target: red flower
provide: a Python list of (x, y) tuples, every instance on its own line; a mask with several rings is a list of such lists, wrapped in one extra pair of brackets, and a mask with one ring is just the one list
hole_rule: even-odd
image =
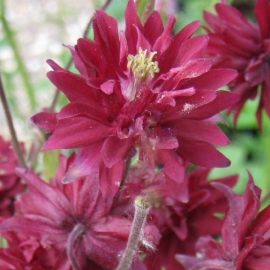
[(14, 234), (10, 233), (5, 233), (5, 239), (7, 240), (9, 247), (0, 249), (0, 262), (1, 270), (12, 270), (14, 269), (19, 270), (23, 270), (27, 269), (32, 270), (47, 270), (54, 269), (69, 270), (70, 266), (67, 260), (61, 265), (56, 263), (60, 261), (59, 258), (59, 250), (53, 248), (47, 249), (43, 247), (36, 241), (32, 239), (26, 239), (25, 235), (23, 239), (19, 239), (19, 237)]
[(201, 255), (197, 257), (191, 257), (179, 255), (178, 260), (188, 269), (214, 269), (257, 270), (269, 269), (270, 247), (270, 235), (269, 237), (270, 221), (269, 217), (270, 209), (270, 205), (257, 215), (260, 207), (260, 190), (254, 184), (251, 176), (244, 195), (240, 195), (234, 194), (232, 190), (224, 185), (214, 183), (213, 185), (225, 194), (229, 203), (229, 208), (223, 222), (222, 229), (222, 244), (209, 236), (200, 238), (197, 243), (197, 253)]
[(16, 196), (22, 191), (24, 187), (19, 178), (15, 172), (15, 169), (18, 164), (15, 154), (13, 150), (10, 142), (4, 141), (0, 135), (0, 217), (6, 217), (11, 216), (14, 212), (14, 201)]
[[(72, 162), (73, 156), (67, 160), (64, 156), (61, 156), (59, 169), (56, 177), (48, 184), (32, 173), (23, 169), (17, 169), (18, 173), (25, 181), (28, 187), (28, 192), (23, 194), (16, 202), (17, 215), (3, 221), (0, 225), (0, 230), (4, 237), (12, 233), (27, 239), (32, 239), (38, 242), (42, 248), (49, 249), (56, 249), (59, 254), (56, 261), (56, 265), (67, 265), (65, 269), (70, 269), (71, 265), (75, 269), (88, 269), (88, 267), (96, 269), (113, 269), (117, 266), (120, 254), (125, 248), (130, 229), (131, 222), (120, 215), (110, 215), (111, 204), (101, 195), (97, 175), (93, 174), (90, 176), (82, 179), (78, 179), (69, 184), (63, 185), (62, 180), (64, 173)], [(159, 234), (154, 226), (146, 226), (146, 237), (154, 241), (158, 241)]]
[[(238, 10), (224, 2), (216, 5), (215, 8), (218, 15), (214, 15), (208, 12), (204, 12), (204, 17), (211, 29), (207, 29), (209, 33), (210, 39), (207, 53), (214, 59), (215, 67), (224, 68), (233, 68), (239, 70), (239, 75), (230, 85), (231, 90), (236, 93), (240, 94), (241, 98), (233, 108), (235, 121), (236, 121), (243, 106), (248, 99), (254, 99), (260, 92), (260, 100), (256, 115), (259, 126), (261, 127), (261, 115), (263, 107), (270, 118), (270, 115), (270, 25), (270, 4), (268, 0), (257, 0), (254, 10), (258, 25), (256, 25), (252, 22), (248, 21)], [(259, 86), (261, 86), (261, 93), (259, 90)]]
[(70, 102), (57, 113), (42, 112), (31, 118), (38, 126), (52, 133), (42, 150), (60, 148), (87, 147), (95, 145), (95, 149), (101, 155), (100, 168), (120, 166), (112, 170), (119, 172), (115, 182), (108, 185), (120, 184), (124, 161), (134, 149), (139, 149), (139, 160), (151, 160), (166, 168), (169, 177), (176, 181), (183, 181), (183, 162), (192, 162), (205, 167), (228, 166), (229, 161), (212, 146), (215, 145), (225, 145), (230, 141), (214, 123), (220, 118), (213, 116), (235, 103), (238, 97), (228, 92), (215, 90), (232, 80), (236, 75), (235, 71), (227, 69), (211, 70), (211, 60), (202, 57), (207, 46), (208, 37), (203, 35), (191, 37), (200, 23), (196, 21), (188, 25), (175, 35), (172, 32), (175, 21), (174, 17), (169, 17), (167, 24), (164, 28), (159, 14), (154, 10), (144, 25), (138, 19), (134, 2), (130, 0), (125, 13), (126, 23), (126, 30), (118, 35), (117, 21), (99, 9), (96, 13), (93, 21), (94, 41), (81, 38), (75, 47), (69, 47), (73, 56), (74, 63), (80, 74), (75, 74), (63, 69), (53, 62), (48, 61), (54, 71), (47, 73), (52, 83), (66, 95)]

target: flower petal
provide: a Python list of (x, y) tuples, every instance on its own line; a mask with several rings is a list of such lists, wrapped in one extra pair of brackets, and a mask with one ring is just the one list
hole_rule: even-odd
[(88, 85), (83, 77), (79, 75), (73, 74), (67, 71), (50, 71), (52, 72), (48, 72), (47, 76), (55, 86), (65, 94), (70, 101), (72, 101), (84, 103), (88, 103), (88, 104), (93, 102), (93, 95), (95, 90)]
[(202, 57), (206, 49), (208, 42), (209, 38), (205, 35), (199, 35), (194, 37), (193, 37), (183, 42), (180, 48), (179, 48), (177, 57), (175, 59), (173, 66), (175, 67), (180, 66), (184, 64), (190, 60)]
[(179, 142), (183, 138), (190, 140), (203, 141), (205, 141), (212, 144), (221, 145), (226, 145), (230, 142), (227, 136), (213, 123), (209, 121), (205, 121), (187, 120), (183, 119), (179, 121), (175, 121), (172, 125), (174, 134), (175, 134), (180, 137)]
[(230, 165), (230, 161), (222, 154), (215, 149), (212, 145), (206, 142), (198, 141), (190, 141), (185, 139), (181, 139), (179, 142), (179, 147), (177, 151), (177, 153), (183, 157), (183, 159), (187, 161), (195, 164), (199, 166), (208, 167), (206, 168), (219, 167), (226, 167)]
[(31, 117), (31, 121), (40, 128), (50, 132), (53, 132), (55, 129), (57, 125), (57, 118), (56, 120), (57, 115), (56, 113), (46, 112), (40, 112)]
[(164, 29), (162, 20), (160, 15), (157, 11), (153, 11), (149, 17), (144, 25), (144, 33), (152, 47), (158, 38), (163, 33)]
[(57, 119), (60, 120), (66, 119), (79, 116), (80, 117), (88, 117), (93, 120), (97, 121), (103, 124), (108, 125), (107, 115), (105, 109), (100, 106), (96, 103), (94, 107), (88, 105), (88, 104), (76, 102), (72, 102), (63, 107), (59, 113), (57, 115)]
[(105, 164), (108, 168), (110, 168), (115, 165), (115, 164), (121, 160), (125, 160), (125, 156), (126, 157), (128, 152), (131, 148), (133, 143), (133, 139), (132, 137), (127, 139), (120, 139), (116, 136), (111, 136), (106, 139), (101, 150), (102, 157)]
[(57, 128), (46, 143), (43, 145), (42, 150), (57, 149), (63, 148), (65, 149), (79, 147), (87, 146), (102, 140), (111, 132), (111, 128), (105, 126), (100, 124), (100, 123), (90, 119), (79, 117), (73, 117), (59, 121)]
[(186, 87), (192, 86), (196, 89), (201, 89), (203, 86), (203, 89), (215, 90), (227, 84), (233, 80), (238, 75), (236, 70), (232, 69), (212, 69), (205, 73), (204, 73), (198, 77), (193, 78), (187, 83)]
[(270, 34), (270, 18), (269, 14), (270, 12), (270, 8), (269, 1), (267, 0), (257, 0), (255, 5), (255, 9), (254, 10), (256, 18), (258, 22), (262, 38), (266, 39), (269, 38)]

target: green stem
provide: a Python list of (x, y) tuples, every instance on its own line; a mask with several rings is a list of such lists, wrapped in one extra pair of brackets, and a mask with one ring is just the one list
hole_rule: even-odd
[(13, 51), (14, 56), (17, 64), (18, 70), (20, 74), (24, 87), (26, 90), (28, 97), (31, 109), (35, 109), (36, 103), (35, 97), (34, 94), (34, 89), (33, 89), (31, 84), (30, 83), (30, 78), (23, 62), (23, 59), (19, 51), (15, 37), (12, 30), (9, 25), (8, 22), (5, 17), (5, 0), (0, 0), (0, 18), (5, 36), (9, 44)]
[(138, 247), (138, 245), (142, 231), (147, 218), (148, 210), (149, 212), (150, 207), (147, 201), (143, 198), (139, 196), (135, 200), (135, 212), (133, 221), (126, 249), (124, 253), (116, 270), (129, 270)]

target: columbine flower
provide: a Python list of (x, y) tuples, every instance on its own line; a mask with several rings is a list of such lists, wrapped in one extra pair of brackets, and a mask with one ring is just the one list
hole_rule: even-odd
[(125, 158), (139, 148), (139, 159), (164, 166), (164, 172), (174, 181), (182, 181), (184, 173), (183, 164), (189, 162), (208, 167), (229, 165), (229, 161), (212, 146), (215, 145), (225, 145), (230, 141), (213, 122), (221, 119), (213, 116), (234, 104), (237, 98), (232, 93), (215, 90), (232, 80), (236, 75), (235, 71), (227, 69), (211, 70), (211, 60), (202, 58), (208, 43), (208, 37), (203, 35), (191, 37), (200, 23), (196, 21), (188, 25), (175, 35), (172, 32), (175, 21), (174, 17), (169, 17), (165, 29), (159, 14), (154, 11), (143, 26), (138, 18), (133, 0), (129, 0), (125, 14), (126, 22), (126, 30), (118, 35), (117, 21), (100, 10), (96, 12), (93, 22), (94, 40), (80, 39), (75, 47), (69, 47), (73, 56), (75, 65), (80, 74), (75, 74), (63, 69), (53, 62), (48, 61), (54, 71), (48, 73), (49, 80), (68, 97), (70, 102), (58, 113), (42, 112), (31, 118), (38, 126), (52, 133), (42, 150), (77, 147), (94, 149), (101, 155), (100, 168), (112, 168), (118, 174), (108, 186), (119, 186)]
[(269, 234), (270, 224), (269, 220), (270, 206), (266, 208), (257, 215), (260, 208), (260, 189), (254, 185), (251, 175), (244, 195), (240, 195), (234, 194), (232, 190), (222, 184), (215, 183), (214, 186), (224, 193), (228, 200), (229, 208), (225, 216), (222, 227), (222, 242), (217, 241), (210, 237), (203, 237), (198, 240), (197, 247), (198, 257), (185, 256), (181, 255), (177, 256), (178, 260), (185, 266), (185, 269), (211, 269), (222, 270), (227, 269), (240, 270), (244, 269), (248, 270), (269, 269), (270, 243), (270, 239)]
[[(48, 184), (32, 173), (23, 169), (17, 169), (18, 173), (25, 181), (28, 187), (28, 192), (23, 194), (16, 202), (16, 207), (17, 215), (3, 221), (0, 225), (0, 230), (3, 236), (7, 236), (11, 233), (19, 236), (23, 236), (23, 240), (28, 239), (32, 239), (39, 243), (42, 248), (56, 250), (58, 254), (55, 265), (66, 265), (66, 269), (99, 269), (115, 269), (118, 263), (119, 257), (125, 248), (131, 225), (131, 221), (123, 218), (124, 216), (110, 215), (111, 205), (101, 194), (97, 177), (93, 175), (83, 179), (78, 179), (69, 184), (63, 185), (61, 181), (64, 173), (72, 162), (73, 156), (67, 160), (63, 155), (60, 160), (60, 166), (56, 177)], [(158, 240), (159, 232), (152, 226), (147, 226), (146, 236), (148, 240), (151, 238), (154, 242)], [(1, 253), (12, 254), (12, 250), (8, 250)], [(10, 246), (19, 246), (11, 241), (9, 241)], [(30, 256), (29, 261), (36, 259)], [(0, 260), (3, 256), (0, 253)]]
[(245, 103), (248, 99), (254, 99), (259, 93), (260, 97), (259, 104), (256, 115), (259, 126), (261, 127), (261, 115), (263, 107), (270, 118), (270, 115), (270, 60), (270, 4), (268, 0), (257, 0), (254, 10), (258, 25), (249, 21), (235, 8), (225, 3), (216, 4), (215, 8), (218, 15), (214, 15), (208, 12), (204, 12), (204, 17), (211, 29), (208, 29), (210, 39), (207, 53), (214, 59), (216, 67), (237, 69), (239, 73), (238, 77), (234, 80), (230, 87), (233, 92), (240, 94), (241, 98), (237, 104), (233, 107), (235, 122), (241, 110)]
[[(166, 194), (166, 189), (163, 185), (164, 192), (156, 193), (162, 182), (161, 175), (156, 175), (157, 179), (151, 179), (150, 173), (146, 170), (138, 170), (132, 169), (127, 179), (125, 187), (122, 192), (120, 201), (130, 200), (140, 194), (150, 197), (153, 206), (149, 213), (148, 222), (156, 225), (159, 229), (162, 235), (156, 251), (147, 252), (144, 262), (149, 269), (154, 270), (159, 270), (163, 267), (167, 269), (183, 269), (175, 259), (175, 255), (180, 253), (185, 254), (194, 255), (196, 251), (195, 243), (200, 236), (211, 235), (221, 235), (222, 220), (214, 215), (224, 213), (228, 206), (227, 200), (223, 193), (212, 186), (212, 183), (221, 183), (230, 188), (236, 183), (237, 175), (230, 176), (208, 182), (207, 177), (210, 171), (203, 168), (197, 168), (187, 175), (189, 198), (188, 202), (183, 203), (181, 197), (178, 199), (172, 197), (171, 194)], [(179, 191), (179, 186), (174, 188)]]
[(21, 183), (19, 178), (15, 172), (15, 169), (18, 164), (15, 154), (13, 150), (10, 142), (6, 142), (0, 135), (0, 217), (6, 217), (11, 216), (14, 212), (14, 202), (16, 195), (20, 193), (23, 189), (23, 184)]

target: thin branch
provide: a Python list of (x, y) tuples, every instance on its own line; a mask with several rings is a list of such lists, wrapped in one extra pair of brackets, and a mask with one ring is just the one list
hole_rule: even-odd
[(109, 6), (112, 1), (113, 0), (107, 0), (101, 8), (102, 10), (106, 10), (108, 6)]
[(19, 143), (17, 137), (13, 123), (13, 122), (9, 107), (6, 97), (4, 89), (1, 78), (1, 75), (0, 77), (0, 94), (1, 100), (6, 118), (9, 130), (10, 131), (12, 144), (16, 154), (18, 160), (20, 165), (25, 168), (27, 169), (27, 166)]
[[(55, 94), (52, 102), (50, 108), (51, 111), (54, 111), (55, 108), (59, 97), (60, 93), (59, 89), (55, 89)], [(93, 18), (92, 16), (86, 27), (84, 31), (83, 36), (85, 38), (87, 37), (90, 31), (92, 23)], [(101, 8), (102, 10), (106, 10), (108, 6), (109, 6), (112, 1), (113, 0), (107, 0), (103, 6)], [(65, 69), (70, 69), (71, 66), (73, 62), (73, 60), (71, 56), (68, 62), (65, 67)]]

